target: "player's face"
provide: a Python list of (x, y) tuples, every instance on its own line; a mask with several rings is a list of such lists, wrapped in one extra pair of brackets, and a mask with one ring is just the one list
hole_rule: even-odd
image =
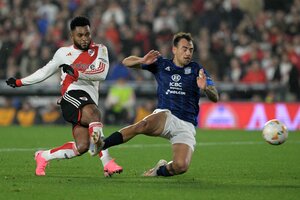
[(192, 41), (190, 41), (190, 42), (185, 39), (182, 39), (178, 42), (177, 46), (173, 46), (173, 49), (172, 49), (174, 56), (174, 62), (177, 66), (181, 66), (182, 67), (188, 64), (191, 60), (193, 55), (194, 47)]
[(72, 31), (71, 32), (71, 37), (73, 41), (73, 44), (79, 49), (84, 50), (88, 50), (89, 46), (91, 42), (91, 35), (90, 28), (87, 24), (87, 26), (78, 26)]

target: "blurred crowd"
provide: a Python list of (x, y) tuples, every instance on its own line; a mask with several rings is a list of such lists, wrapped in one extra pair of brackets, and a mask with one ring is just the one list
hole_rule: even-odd
[[(124, 69), (120, 62), (124, 57), (132, 54), (142, 55), (152, 49), (157, 49), (165, 56), (171, 58), (171, 43), (172, 35), (179, 31), (192, 32), (196, 49), (194, 59), (202, 64), (210, 73), (216, 82), (228, 82), (236, 84), (278, 84), (282, 95), (273, 95), (279, 91), (266, 91), (261, 95), (267, 95), (270, 101), (276, 100), (281, 101), (289, 100), (294, 101), (300, 100), (300, 88), (299, 84), (300, 64), (300, 0), (160, 0), (34, 0), (0, 0), (0, 79), (5, 79), (12, 76), (23, 77), (37, 70), (48, 62), (59, 47), (70, 44), (69, 35), (69, 23), (73, 16), (82, 15), (89, 17), (94, 41), (106, 45), (109, 49), (111, 68), (108, 79), (113, 80), (122, 79), (138, 81), (153, 81), (151, 74), (141, 71)], [(59, 77), (54, 76), (50, 81), (59, 84)], [(235, 97), (236, 93), (228, 93), (231, 98)]]

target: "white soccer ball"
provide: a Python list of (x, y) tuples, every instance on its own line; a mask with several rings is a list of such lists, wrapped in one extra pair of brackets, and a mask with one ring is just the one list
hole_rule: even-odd
[(288, 131), (286, 127), (283, 123), (276, 119), (273, 119), (267, 122), (266, 122), (263, 128), (262, 134), (264, 139), (270, 144), (275, 145), (279, 145), (283, 143), (284, 143), (288, 136)]

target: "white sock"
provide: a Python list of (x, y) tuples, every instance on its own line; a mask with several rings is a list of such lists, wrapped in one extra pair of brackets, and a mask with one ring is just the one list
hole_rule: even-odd
[(42, 152), (42, 157), (48, 161), (54, 159), (69, 159), (77, 156), (80, 155), (77, 149), (75, 142), (68, 142), (63, 145), (59, 147), (48, 150)]
[(111, 159), (112, 161), (112, 158), (109, 154), (108, 149), (104, 150), (102, 150), (99, 154), (100, 159), (104, 167)]

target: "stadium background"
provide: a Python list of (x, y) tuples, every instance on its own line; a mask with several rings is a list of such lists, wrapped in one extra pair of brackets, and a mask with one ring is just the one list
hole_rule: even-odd
[[(129, 0), (106, 1), (102, 0), (67, 0), (39, 0), (35, 1), (23, 0), (0, 0), (0, 107), (0, 126), (15, 124), (30, 126), (34, 124), (65, 124), (55, 103), (59, 95), (59, 73), (40, 84), (24, 88), (12, 89), (6, 86), (5, 79), (12, 76), (19, 77), (27, 76), (47, 63), (59, 47), (70, 44), (68, 30), (70, 18), (79, 15), (84, 15), (90, 18), (94, 42), (105, 44), (109, 48), (111, 68), (107, 81), (103, 82), (100, 87), (100, 107), (106, 120), (113, 111), (109, 107), (109, 103), (105, 102), (111, 88), (122, 83), (130, 87), (136, 96), (125, 106), (128, 111), (125, 117), (113, 118), (105, 123), (122, 125), (136, 120), (152, 110), (155, 105), (155, 83), (151, 74), (143, 71), (128, 70), (121, 65), (120, 61), (126, 56), (131, 54), (142, 55), (151, 49), (158, 49), (165, 57), (171, 57), (170, 52), (172, 34), (181, 31), (191, 32), (195, 41), (196, 51), (193, 58), (206, 67), (216, 82), (221, 98), (221, 103), (213, 106), (206, 103), (205, 96), (201, 101), (202, 106), (199, 120), (201, 127), (214, 128), (234, 128), (259, 129), (265, 121), (271, 118), (280, 118), (293, 130), (300, 129), (300, 87), (299, 83), (300, 71), (300, 0), (294, 0), (151, 0), (147, 1)], [(246, 113), (249, 118), (245, 123), (237, 120)], [(242, 108), (253, 108), (245, 112)], [(251, 119), (254, 125), (249, 127)], [(243, 107), (239, 108), (241, 102)], [(121, 121), (117, 119), (127, 119)]]

